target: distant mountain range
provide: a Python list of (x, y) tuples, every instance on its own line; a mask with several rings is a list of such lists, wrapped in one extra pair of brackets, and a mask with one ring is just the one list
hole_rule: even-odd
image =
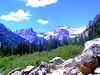
[(13, 33), (20, 36), (25, 39), (30, 41), (31, 43), (34, 39), (35, 42), (39, 42), (39, 39), (40, 41), (43, 37), (48, 40), (49, 40), (51, 34), (53, 38), (54, 36), (55, 38), (59, 37), (59, 40), (62, 40), (63, 35), (64, 36), (68, 38), (68, 39), (73, 38), (81, 34), (86, 28), (86, 26), (83, 26), (79, 28), (72, 28), (68, 26), (60, 27), (60, 26), (54, 29), (50, 32), (44, 33), (38, 33), (34, 31), (33, 30), (32, 28), (19, 30), (13, 31)]
[(85, 31), (84, 36), (88, 36), (88, 32), (86, 32), (89, 28), (90, 25), (95, 21), (96, 21), (98, 15), (96, 15), (94, 19), (89, 21), (87, 25), (88, 26), (83, 26), (79, 28), (72, 28), (67, 25), (62, 27), (60, 26), (56, 28), (49, 32), (45, 33), (38, 33), (32, 30), (34, 29), (31, 28), (18, 30), (12, 31), (4, 26), (4, 25), (0, 23), (0, 44), (1, 42), (5, 45), (9, 44), (13, 45), (15, 45), (20, 41), (24, 41), (28, 40), (30, 42), (35, 41), (37, 43), (44, 38), (48, 40), (49, 40), (51, 34), (53, 38), (54, 37), (57, 38), (58, 36), (59, 40), (62, 40), (63, 35), (64, 36), (68, 39), (74, 38), (74, 37), (78, 36)]
[(14, 46), (15, 45), (19, 42), (21, 41), (25, 41), (26, 40), (21, 37), (13, 33), (10, 29), (6, 28), (3, 24), (0, 23), (0, 43), (1, 43), (6, 46), (7, 45), (9, 44)]

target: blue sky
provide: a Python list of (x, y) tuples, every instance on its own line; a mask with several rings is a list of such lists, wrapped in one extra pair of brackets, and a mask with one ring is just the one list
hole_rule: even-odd
[(44, 32), (48, 32), (59, 26), (63, 26), (67, 25), (73, 28), (78, 28), (82, 26), (87, 25), (89, 20), (92, 20), (95, 16), (95, 15), (99, 14), (100, 8), (100, 0), (1, 0), (0, 3), (0, 23), (2, 23), (8, 28), (12, 30), (26, 29), (32, 27), (34, 31), (39, 32), (37, 33)]

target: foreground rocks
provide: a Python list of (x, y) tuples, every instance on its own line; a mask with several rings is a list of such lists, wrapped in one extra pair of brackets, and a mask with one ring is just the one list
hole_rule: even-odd
[(56, 57), (54, 58), (48, 62), (53, 62), (55, 64), (60, 64), (64, 62), (66, 60), (64, 60), (60, 57)]
[[(96, 75), (100, 75), (100, 38), (97, 39), (93, 40), (92, 40), (85, 43), (85, 47), (82, 53), (78, 55), (74, 58), (68, 59), (69, 60), (64, 60), (60, 57), (56, 57), (49, 61), (50, 62), (54, 62), (50, 64), (47, 64), (46, 62), (42, 62), (39, 66), (40, 67), (28, 66), (27, 65), (26, 69), (18, 68), (15, 69), (8, 73), (10, 74), (7, 75), (94, 75), (92, 74)], [(7, 74), (3, 73), (1, 74), (0, 75), (5, 75)]]

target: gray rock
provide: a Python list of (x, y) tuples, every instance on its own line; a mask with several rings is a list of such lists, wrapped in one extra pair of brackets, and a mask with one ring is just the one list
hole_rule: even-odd
[(70, 73), (75, 67), (67, 67), (63, 73), (63, 75), (69, 75)]
[(70, 75), (77, 75), (77, 71), (78, 70), (75, 69), (71, 70)]
[(26, 75), (28, 75), (31, 71), (35, 69), (35, 67), (33, 66), (27, 66), (26, 69), (23, 70), (23, 73)]
[(48, 66), (49, 65), (45, 62), (43, 62), (40, 64), (40, 68), (47, 68)]
[(36, 68), (29, 73), (29, 75), (38, 75), (39, 67)]
[(53, 64), (48, 64), (48, 66), (49, 68), (54, 69), (55, 67), (55, 65)]
[(69, 59), (67, 60), (61, 64), (62, 67), (60, 68), (63, 68), (72, 67), (76, 65), (76, 63), (74, 59)]
[(89, 41), (85, 43), (85, 47), (82, 53), (75, 57), (75, 62), (79, 62), (83, 64), (82, 60), (83, 61), (89, 62), (87, 61), (92, 59), (91, 58), (91, 57), (95, 56), (93, 57), (98, 56), (100, 55), (100, 38), (97, 38), (97, 39)]
[[(80, 70), (82, 73), (88, 74), (91, 73), (91, 71), (93, 71), (96, 68), (99, 62), (98, 62), (98, 59), (97, 56), (100, 57), (100, 38), (97, 38), (98, 39), (92, 40), (85, 43), (85, 47), (82, 53), (75, 57), (74, 59), (77, 65), (78, 64), (79, 68), (82, 64), (84, 67), (81, 67), (81, 70)], [(89, 69), (89, 71), (88, 72), (84, 72), (82, 69), (86, 70), (86, 69)], [(92, 66), (90, 67), (90, 66)], [(84, 64), (84, 65), (83, 64)], [(86, 69), (85, 69), (86, 68)]]
[(83, 75), (85, 75), (80, 72), (76, 75)]
[(37, 68), (36, 69), (30, 72), (29, 75), (47, 75), (46, 71), (43, 69), (39, 70), (41, 69)]
[(94, 72), (95, 73), (100, 74), (100, 67), (99, 67), (95, 69)]
[(1, 75), (6, 75), (6, 73), (1, 73), (3, 74), (0, 74)]
[(54, 58), (48, 62), (53, 62), (55, 64), (60, 64), (64, 62), (66, 60), (64, 60), (60, 57), (56, 57)]
[(19, 71), (15, 71), (15, 72), (10, 75), (21, 75), (23, 74)]
[(8, 73), (8, 75), (10, 75), (16, 71), (21, 71), (23, 69), (21, 68), (17, 68)]

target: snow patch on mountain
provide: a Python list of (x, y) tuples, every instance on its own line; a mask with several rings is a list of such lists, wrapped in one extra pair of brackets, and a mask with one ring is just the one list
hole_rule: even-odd
[(14, 31), (12, 32), (22, 37), (22, 38), (26, 38), (25, 39), (30, 41), (31, 43), (33, 40), (37, 42), (43, 38), (43, 37), (48, 40), (50, 39), (50, 35), (53, 35), (51, 36), (57, 38), (58, 36), (59, 40), (62, 40), (63, 35), (64, 36), (69, 39), (72, 38), (73, 38), (81, 34), (86, 28), (86, 26), (83, 26), (79, 28), (72, 28), (68, 26), (59, 27), (61, 26), (58, 27), (54, 29), (50, 32), (44, 33), (36, 33), (35, 30), (34, 32), (32, 28), (19, 30)]
[(86, 26), (83, 26), (79, 28), (72, 28), (68, 26), (63, 26), (65, 27), (58, 27), (54, 29), (50, 32), (44, 33), (44, 35), (43, 35), (45, 39), (49, 39), (50, 35), (51, 35), (56, 38), (57, 37), (59, 37), (59, 40), (61, 40), (63, 36), (67, 37), (68, 39), (73, 38), (81, 34), (86, 28)]

